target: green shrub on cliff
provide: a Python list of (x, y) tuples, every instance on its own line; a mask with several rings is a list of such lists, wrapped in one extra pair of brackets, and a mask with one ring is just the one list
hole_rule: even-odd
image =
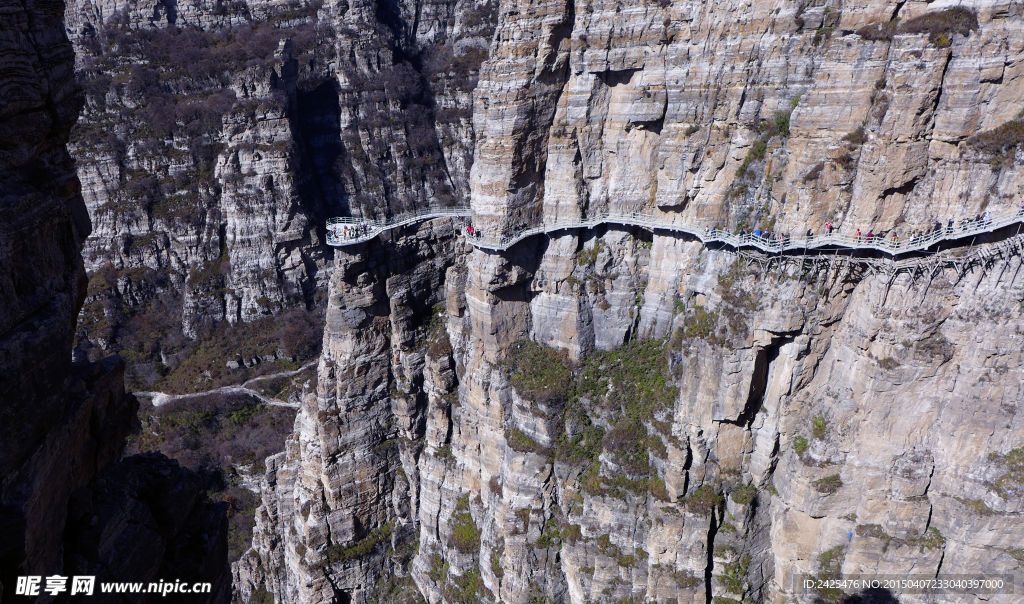
[(1024, 120), (1018, 118), (1005, 123), (995, 128), (978, 133), (968, 138), (967, 144), (981, 152), (999, 157), (1024, 144)]
[(829, 495), (835, 493), (843, 486), (843, 482), (838, 474), (833, 474), (812, 483), (815, 489), (820, 493)]
[(1024, 490), (1024, 447), (1014, 449), (1005, 455), (989, 454), (989, 460), (993, 462), (1006, 467), (1007, 471), (995, 481), (994, 486), (1002, 497), (1007, 498), (1020, 495)]
[[(566, 403), (559, 417), (553, 418), (557, 427), (565, 427), (558, 439), (554, 453), (557, 459), (574, 464), (590, 462), (591, 466), (579, 480), (587, 492), (620, 495), (629, 492), (646, 494), (653, 487), (649, 455), (667, 458), (667, 448), (659, 432), (670, 433), (669, 423), (655, 419), (657, 415), (672, 407), (678, 392), (667, 376), (668, 361), (664, 341), (630, 342), (616, 350), (594, 352), (574, 366), (569, 364), (565, 356), (531, 342), (521, 342), (513, 347), (507, 365), (510, 370), (510, 382), (524, 398), (538, 397), (549, 402), (565, 399)], [(516, 427), (504, 433), (510, 448), (520, 452), (549, 453)], [(607, 450), (625, 474), (609, 478), (601, 477), (598, 456)], [(592, 416), (601, 416), (608, 430), (592, 421)], [(657, 496), (666, 490), (663, 486), (652, 490)]]
[(604, 437), (603, 443), (605, 450), (611, 452), (615, 462), (622, 470), (631, 475), (646, 475), (649, 471), (648, 451), (650, 447), (646, 428), (638, 421), (627, 418), (617, 423)]
[(744, 554), (743, 556), (724, 567), (720, 580), (728, 593), (740, 595), (744, 593), (747, 583), (747, 574), (752, 560), (749, 554)]
[(515, 451), (522, 453), (529, 453), (533, 452), (538, 453), (542, 453), (542, 447), (527, 435), (518, 429), (513, 428), (505, 431), (505, 439), (509, 446)]
[(505, 363), (510, 371), (510, 383), (523, 398), (539, 402), (553, 403), (564, 400), (567, 395), (571, 377), (567, 354), (525, 339), (512, 346)]
[(427, 354), (432, 358), (437, 359), (445, 357), (451, 354), (452, 349), (448, 333), (445, 327), (445, 322), (447, 318), (447, 312), (444, 304), (436, 304), (432, 309), (432, 313), (426, 325), (426, 336), (420, 341), (420, 346), (424, 347)]
[(325, 556), (330, 564), (334, 565), (339, 564), (367, 555), (379, 545), (390, 539), (394, 524), (394, 519), (374, 530), (367, 536), (347, 546), (339, 545), (328, 546), (325, 552)]
[(672, 343), (676, 346), (699, 338), (711, 344), (722, 344), (722, 339), (716, 335), (719, 312), (706, 310), (704, 306), (696, 306), (684, 316), (682, 324), (674, 334)]
[(736, 487), (732, 492), (730, 496), (733, 501), (742, 505), (749, 505), (753, 500), (757, 492), (756, 488), (751, 484), (744, 484)]
[(723, 499), (711, 485), (702, 485), (690, 495), (686, 497), (684, 504), (687, 510), (691, 513), (701, 515), (708, 515), (723, 503)]
[(605, 430), (600, 426), (590, 424), (580, 433), (572, 437), (563, 436), (558, 442), (557, 451), (557, 458), (572, 463), (578, 463), (595, 459), (601, 452)]
[(832, 579), (840, 577), (841, 569), (846, 553), (844, 547), (840, 546), (836, 546), (825, 551), (818, 555), (819, 577), (826, 578)]
[(598, 238), (590, 249), (582, 249), (577, 252), (577, 265), (584, 266), (593, 265), (596, 261), (597, 257), (604, 246), (604, 242)]
[(576, 376), (573, 394), (576, 399), (585, 397), (596, 403), (603, 403), (607, 407), (621, 409), (624, 415), (635, 420), (647, 420), (657, 410), (671, 406), (679, 390), (670, 384), (667, 374), (667, 360), (663, 341), (649, 340), (630, 342), (613, 351), (601, 351), (593, 353), (585, 359)]
[(504, 541), (501, 541), (492, 551), (490, 558), (490, 563), (492, 574), (500, 580), (504, 575), (504, 569), (501, 564), (501, 560), (504, 553)]
[(464, 553), (476, 553), (479, 549), (481, 532), (475, 523), (469, 510), (468, 495), (464, 495), (457, 503), (453, 520), (452, 531), (450, 542), (455, 548)]
[(458, 604), (477, 604), (480, 602), (479, 595), (484, 586), (479, 569), (473, 568), (458, 576), (454, 577), (444, 590), (444, 594), (446, 601)]
[(443, 557), (436, 553), (430, 555), (430, 568), (428, 572), (428, 577), (435, 582), (445, 582), (448, 576), (449, 564)]
[(827, 433), (828, 423), (823, 413), (820, 413), (812, 419), (812, 433), (814, 437), (819, 440), (824, 439)]

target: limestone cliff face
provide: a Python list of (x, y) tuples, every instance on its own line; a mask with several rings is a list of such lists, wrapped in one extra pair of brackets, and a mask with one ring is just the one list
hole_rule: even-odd
[[(811, 601), (793, 580), (800, 574), (1020, 573), (1022, 522), (1021, 305), (1020, 245), (1013, 232), (979, 240), (958, 260), (895, 273), (837, 256), (791, 260), (741, 257), (666, 232), (611, 227), (533, 237), (500, 254), (470, 248), (431, 224), (337, 259), (317, 395), (305, 399), (289, 449), (269, 463), (253, 549), (236, 568), (236, 586), (244, 596), (265, 587), (283, 602), (656, 602)], [(470, 179), (474, 226), (494, 233), (602, 211), (659, 211), (703, 225), (800, 233), (832, 221), (845, 230), (912, 232), (980, 212), (1017, 209), (1022, 193), (1020, 138), (997, 143), (990, 132), (1020, 115), (1024, 53), (1020, 7), (1009, 2), (965, 5), (968, 11), (933, 3), (644, 3), (556, 2), (499, 5), (498, 23), (474, 98), (475, 149)], [(930, 602), (937, 597), (895, 593), (904, 602)], [(435, 301), (445, 304), (441, 322), (425, 311)], [(971, 602), (977, 595), (941, 595), (942, 601)], [(1007, 604), (1019, 595), (984, 596)], [(524, 350), (544, 360), (526, 363)]]
[(226, 510), (208, 501), (197, 475), (158, 455), (119, 461), (136, 418), (137, 402), (124, 388), (124, 363), (114, 356), (95, 363), (72, 363), (72, 338), (88, 285), (80, 251), (91, 226), (66, 142), (83, 101), (74, 77), (72, 47), (62, 30), (62, 5), (42, 3), (6, 7), (0, 25), (3, 68), (0, 72), (0, 319), (0, 599), (13, 600), (17, 577), (88, 574), (100, 581), (153, 581), (163, 578), (211, 582), (215, 587), (197, 601), (222, 602), (231, 595), (226, 550)]
[[(97, 281), (85, 312), (86, 341), (97, 347), (132, 347), (102, 302), (111, 295), (133, 315), (158, 309), (175, 317), (184, 336), (193, 339), (217, 322), (250, 322), (295, 307), (321, 307), (329, 276), (331, 252), (324, 244), (324, 220), (335, 215), (386, 217), (412, 208), (467, 202), (473, 139), (470, 93), (493, 26), (487, 2), (451, 2), (427, 8), (398, 5), (261, 2), (173, 4), (76, 1), (66, 7), (68, 30), (79, 54), (79, 76), (85, 83), (88, 103), (72, 142), (87, 207), (96, 229), (84, 248), (89, 272), (115, 271), (105, 288)], [(177, 352), (171, 340), (164, 337), (163, 360)], [(141, 327), (158, 339), (168, 328)]]
[[(455, 237), (450, 223), (425, 224), (412, 234), (338, 255), (333, 276), (317, 393), (304, 399), (293, 436), (286, 444), (286, 452), (270, 458), (262, 485), (264, 505), (257, 510), (253, 549), (236, 565), (236, 590), (245, 602), (255, 589), (268, 589), (285, 601), (365, 601), (379, 591), (377, 581), (391, 574), (408, 576), (407, 561), (416, 548), (405, 547), (404, 556), (383, 557), (376, 545), (394, 540), (407, 546), (416, 539), (419, 483), (415, 464), (420, 452), (429, 401), (454, 391), (455, 377), (448, 359), (431, 358), (430, 349), (452, 350), (448, 345), (422, 346), (432, 306), (442, 302), (443, 286), (456, 256)], [(444, 311), (433, 320), (436, 333), (443, 329)]]

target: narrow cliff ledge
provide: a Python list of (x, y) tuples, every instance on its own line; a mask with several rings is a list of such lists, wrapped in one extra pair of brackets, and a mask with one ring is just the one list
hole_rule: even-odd
[[(283, 602), (766, 602), (838, 595), (801, 593), (793, 581), (798, 575), (1020, 573), (1022, 520), (1020, 379), (1022, 336), (1020, 247), (973, 246), (959, 265), (934, 264), (892, 273), (837, 257), (774, 259), (707, 249), (687, 237), (614, 226), (533, 237), (499, 254), (466, 247), (457, 237), (445, 244), (452, 255), (403, 251), (440, 227), (373, 243), (337, 261), (317, 395), (306, 398), (286, 454), (271, 459), (253, 549), (234, 570), (242, 597), (266, 589)], [(1020, 204), (1021, 142), (1008, 134), (1021, 109), (1019, 6), (1007, 3), (951, 9), (920, 3), (639, 4), (542, 2), (527, 9), (504, 2), (474, 101), (475, 152), (470, 181), (474, 227), (493, 233), (601, 211), (665, 211), (702, 225), (802, 233), (831, 221), (843, 228), (905, 233)], [(438, 263), (448, 266), (441, 291), (415, 297), (385, 283), (441, 282)], [(444, 311), (432, 319), (426, 308), (443, 300)], [(989, 601), (1011, 603), (1015, 596), (996, 593)]]

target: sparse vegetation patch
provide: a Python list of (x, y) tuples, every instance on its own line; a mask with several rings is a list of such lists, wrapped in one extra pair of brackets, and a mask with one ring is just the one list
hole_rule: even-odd
[(929, 41), (939, 47), (948, 47), (954, 34), (966, 36), (979, 27), (976, 13), (971, 9), (961, 6), (957, 6), (940, 11), (926, 14), (901, 22), (898, 28), (898, 33), (917, 34), (925, 33), (929, 34)]
[(749, 554), (745, 554), (733, 562), (725, 566), (721, 579), (723, 585), (728, 593), (742, 595), (746, 589), (747, 583), (747, 576), (751, 562), (751, 558)]
[(819, 412), (812, 420), (812, 435), (819, 440), (823, 440), (827, 434), (828, 427), (828, 423), (823, 413)]
[(736, 487), (732, 492), (730, 496), (734, 502), (743, 505), (749, 505), (753, 500), (756, 495), (757, 489), (751, 484), (744, 484)]
[(688, 512), (699, 515), (707, 515), (723, 503), (723, 499), (711, 485), (702, 485), (686, 498), (684, 503)]
[(468, 494), (457, 503), (456, 512), (453, 518), (452, 531), (450, 542), (455, 548), (464, 553), (475, 553), (479, 550), (481, 532), (475, 523), (470, 513), (468, 503)]
[(325, 551), (326, 558), (331, 565), (342, 564), (346, 562), (366, 555), (373, 551), (380, 544), (390, 539), (391, 534), (394, 527), (394, 521), (392, 520), (375, 529), (367, 536), (347, 546), (337, 545), (329, 546)]
[(933, 526), (928, 528), (924, 534), (905, 538), (898, 538), (887, 534), (879, 524), (865, 524), (857, 526), (855, 530), (858, 536), (882, 540), (897, 546), (917, 546), (920, 554), (929, 549), (941, 549), (944, 545), (945, 539), (937, 528)]
[(828, 495), (833, 494), (839, 490), (843, 486), (843, 482), (838, 474), (834, 474), (813, 482), (814, 488), (820, 493)]
[(1021, 496), (1024, 492), (1024, 447), (1011, 450), (1006, 456), (994, 453), (989, 456), (989, 460), (1006, 467), (1007, 471), (996, 480), (994, 485), (998, 493), (1005, 498)]
[(521, 341), (512, 347), (506, 361), (510, 374), (510, 383), (522, 397), (538, 402), (556, 402), (563, 401), (568, 393), (571, 377), (568, 359), (566, 354), (527, 339)]
[(522, 453), (541, 453), (543, 448), (537, 442), (521, 431), (515, 428), (512, 428), (505, 431), (505, 438), (510, 447), (515, 451)]
[(967, 144), (981, 152), (995, 156), (997, 160), (1024, 144), (1024, 119), (1017, 118), (992, 129), (978, 133), (968, 138)]

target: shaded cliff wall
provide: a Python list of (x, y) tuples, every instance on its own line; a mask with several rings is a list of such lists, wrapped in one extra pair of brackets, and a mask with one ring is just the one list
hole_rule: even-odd
[[(101, 579), (148, 581), (160, 575), (208, 581), (216, 585), (204, 602), (222, 601), (230, 593), (226, 562), (224, 510), (206, 501), (197, 477), (162, 459), (137, 459), (116, 464), (135, 421), (137, 402), (124, 388), (124, 365), (116, 356), (94, 363), (72, 364), (71, 351), (76, 319), (86, 294), (86, 278), (80, 251), (91, 227), (66, 143), (83, 101), (74, 77), (72, 48), (63, 31), (60, 3), (9, 7), (0, 25), (3, 32), (0, 126), (0, 366), (0, 593), (13, 600), (16, 576), (92, 574)], [(147, 556), (131, 557), (130, 546)], [(160, 484), (160, 476), (177, 478)]]
[[(969, 270), (938, 267), (890, 276), (834, 257), (766, 267), (670, 234), (611, 227), (532, 238), (501, 254), (459, 247), (445, 278), (443, 331), (412, 310), (396, 313), (391, 291), (371, 290), (380, 274), (331, 281), (332, 314), (351, 321), (327, 321), (322, 367), (340, 371), (302, 404), (294, 440), (268, 471), (253, 550), (235, 570), (243, 591), (263, 585), (283, 601), (576, 602), (779, 602), (837, 595), (797, 593), (791, 579), (805, 574), (1018, 572), (1024, 558), (1013, 537), (1022, 532), (1020, 377), (1022, 276), (1016, 251)], [(1021, 139), (1005, 135), (1021, 111), (1021, 7), (1011, 3), (966, 5), (971, 13), (932, 3), (538, 3), (504, 3), (474, 99), (475, 153), (470, 178), (475, 227), (494, 232), (597, 211), (661, 210), (706, 225), (800, 233), (832, 221), (845, 230), (916, 232), (940, 220), (1016, 208), (1021, 201)], [(407, 343), (410, 325), (421, 325), (422, 384), (396, 373), (395, 339)], [(369, 308), (391, 308), (391, 328), (363, 329)], [(903, 602), (930, 602), (936, 597), (896, 593)], [(390, 415), (405, 433), (376, 429)], [(411, 394), (418, 402), (417, 421), (405, 420)], [(306, 461), (339, 459), (336, 473)], [(351, 405), (327, 408), (343, 389)], [(437, 261), (428, 254), (419, 270), (432, 274)], [(337, 509), (359, 511), (332, 525)], [(969, 593), (942, 601), (976, 601)]]
[[(71, 490), (87, 482), (100, 467), (117, 456), (119, 444), (130, 427), (131, 403), (113, 379), (94, 400), (87, 396), (68, 396), (74, 386), (81, 395), (85, 382), (72, 373), (70, 353), (75, 317), (85, 295), (85, 277), (79, 250), (91, 228), (65, 144), (82, 102), (74, 78), (72, 49), (62, 32), (59, 6), (11, 10), (5, 18), (5, 69), (2, 121), (3, 200), (0, 209), (2, 268), (0, 306), (3, 360), (2, 405), (0, 412), (0, 475), (5, 477), (3, 493), (2, 583), (13, 587), (13, 572), (23, 564), (47, 572), (59, 568), (62, 527)], [(91, 419), (109, 416), (114, 425), (93, 424)]]

